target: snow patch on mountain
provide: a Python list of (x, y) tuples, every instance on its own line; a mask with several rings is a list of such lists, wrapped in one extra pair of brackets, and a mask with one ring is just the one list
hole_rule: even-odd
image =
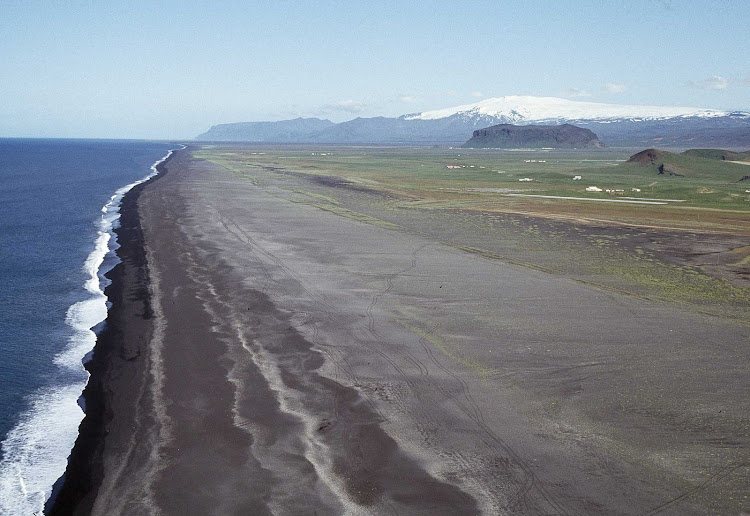
[(402, 116), (406, 120), (436, 120), (456, 116), (466, 118), (479, 116), (496, 118), (509, 123), (526, 122), (592, 120), (655, 120), (684, 117), (692, 117), (709, 118), (727, 116), (733, 113), (726, 111), (688, 107), (638, 106), (576, 101), (552, 97), (516, 96), (505, 96), (483, 100), (476, 103)]

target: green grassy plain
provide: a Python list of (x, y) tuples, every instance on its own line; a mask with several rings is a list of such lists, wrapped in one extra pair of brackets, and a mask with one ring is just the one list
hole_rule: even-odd
[[(750, 173), (750, 166), (674, 154), (674, 166), (684, 177), (659, 175), (655, 167), (624, 163), (636, 150), (609, 149), (592, 151), (514, 151), (431, 148), (300, 148), (280, 147), (248, 152), (219, 148), (199, 150), (195, 156), (219, 162), (238, 171), (251, 167), (273, 167), (305, 174), (336, 177), (358, 185), (395, 194), (412, 202), (418, 201), (426, 208), (457, 208), (532, 214), (550, 217), (601, 220), (620, 223), (745, 234), (750, 232), (750, 181), (739, 182), (740, 178)], [(683, 200), (666, 206), (531, 198), (507, 197), (507, 193), (578, 197), (593, 199), (616, 199), (613, 195), (602, 192), (585, 192), (586, 186), (597, 186), (603, 189), (623, 189), (626, 197)], [(578, 174), (582, 180), (572, 180)], [(518, 181), (526, 177), (533, 181)]]
[(685, 155), (716, 160), (724, 160), (746, 162), (750, 163), (750, 151), (741, 152), (729, 151), (721, 149), (691, 149), (684, 152)]
[[(192, 151), (195, 158), (208, 160), (296, 202), (301, 202), (351, 219), (391, 229), (411, 231), (475, 254), (549, 272), (612, 291), (687, 305), (701, 312), (746, 319), (750, 313), (750, 287), (740, 279), (750, 274), (750, 189), (750, 181), (738, 181), (750, 172), (748, 165), (669, 153), (669, 167), (685, 177), (659, 175), (657, 167), (625, 162), (640, 149), (561, 150), (488, 150), (433, 148), (242, 146), (203, 146)], [(512, 197), (507, 194), (541, 195), (593, 199), (668, 199), (665, 205), (636, 204), (528, 197)], [(691, 257), (704, 247), (716, 255), (715, 264), (696, 261)], [(622, 195), (585, 191), (587, 186), (625, 190)], [(294, 186), (286, 186), (283, 178), (295, 177)]]

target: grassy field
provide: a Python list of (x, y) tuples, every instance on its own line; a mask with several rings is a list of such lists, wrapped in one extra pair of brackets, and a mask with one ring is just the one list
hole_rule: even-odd
[[(465, 251), (561, 275), (605, 289), (687, 305), (702, 312), (745, 319), (750, 313), (750, 194), (750, 181), (738, 181), (750, 171), (750, 166), (699, 157), (667, 154), (668, 169), (683, 176), (659, 174), (657, 165), (643, 166), (625, 161), (639, 149), (610, 149), (587, 151), (499, 151), (438, 148), (401, 148), (202, 146), (193, 150), (194, 158), (209, 160), (294, 202), (304, 203), (357, 221), (424, 235)], [(600, 202), (595, 199), (624, 201), (662, 199), (664, 204), (638, 204)], [(619, 194), (585, 191), (588, 186), (624, 191)], [(520, 194), (583, 198), (579, 200), (514, 196)]]
[[(426, 208), (456, 208), (531, 214), (562, 218), (586, 219), (671, 228), (750, 234), (750, 185), (750, 181), (738, 182), (745, 175), (750, 175), (750, 166), (734, 163), (677, 155), (674, 166), (684, 177), (659, 175), (655, 167), (624, 163), (635, 150), (559, 151), (513, 151), (457, 149), (399, 148), (298, 148), (285, 147), (240, 151), (228, 148), (202, 149), (195, 154), (239, 171), (255, 166), (275, 167), (300, 173), (334, 177), (362, 186), (395, 194), (410, 202), (419, 202)], [(519, 194), (576, 197), (591, 199), (619, 199), (623, 197), (683, 200), (665, 205), (632, 204), (523, 197), (512, 197), (507, 194)], [(625, 191), (618, 195), (585, 191), (588, 186)]]

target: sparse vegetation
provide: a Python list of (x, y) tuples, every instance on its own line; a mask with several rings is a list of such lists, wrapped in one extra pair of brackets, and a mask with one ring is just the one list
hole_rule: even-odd
[[(750, 287), (726, 280), (726, 273), (738, 277), (747, 269), (747, 255), (729, 246), (722, 251), (723, 261), (715, 267), (704, 267), (643, 246), (644, 232), (659, 232), (685, 255), (690, 246), (681, 242), (681, 234), (714, 234), (727, 241), (750, 236), (750, 194), (745, 193), (745, 184), (737, 182), (747, 166), (683, 154), (658, 152), (657, 163), (628, 162), (631, 150), (563, 151), (494, 151), (439, 148), (355, 148), (269, 147), (253, 154), (245, 146), (195, 150), (195, 158), (206, 159), (256, 183), (291, 174), (310, 177), (304, 189), (291, 188), (280, 194), (292, 202), (308, 204), (341, 216), (382, 227), (417, 232), (457, 248), (489, 258), (568, 277), (598, 287), (647, 298), (656, 298), (694, 307), (698, 311), (743, 319), (750, 309)], [(653, 205), (608, 203), (529, 197), (508, 197), (513, 193), (578, 197), (586, 199), (666, 199), (665, 204)], [(680, 172), (682, 177), (659, 174), (660, 163)], [(601, 192), (585, 192), (589, 185), (599, 185)], [(518, 182), (518, 177), (533, 177), (533, 182)]]
[(704, 158), (707, 159), (733, 161), (750, 161), (750, 151), (741, 152), (737, 152), (719, 149), (691, 149), (684, 152), (683, 154), (687, 156)]

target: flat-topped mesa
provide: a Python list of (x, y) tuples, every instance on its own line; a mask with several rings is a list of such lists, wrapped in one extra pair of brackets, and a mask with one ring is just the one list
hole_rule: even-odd
[(510, 148), (533, 147), (556, 148), (586, 148), (603, 147), (602, 143), (593, 131), (568, 124), (549, 126), (534, 125), (518, 126), (510, 124), (501, 124), (481, 129), (475, 130), (471, 139), (465, 143), (462, 147), (473, 148)]

